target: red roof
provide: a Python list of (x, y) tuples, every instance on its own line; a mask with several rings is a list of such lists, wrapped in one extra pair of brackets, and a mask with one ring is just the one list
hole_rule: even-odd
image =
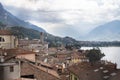
[(10, 31), (6, 30), (0, 30), (0, 35), (12, 35), (12, 33)]
[[(111, 67), (111, 66), (107, 64), (107, 65), (99, 63), (94, 63), (96, 64), (92, 65), (89, 63), (85, 62), (83, 63), (78, 63), (73, 65), (68, 68), (68, 70), (74, 74), (79, 78), (82, 80), (83, 78), (87, 78), (84, 80), (104, 80), (102, 79), (106, 76), (110, 76), (109, 75), (114, 72), (116, 73), (118, 70), (113, 67)], [(105, 73), (104, 72), (104, 71), (109, 71)], [(99, 69), (102, 67), (104, 69)], [(113, 65), (114, 67), (114, 64)]]

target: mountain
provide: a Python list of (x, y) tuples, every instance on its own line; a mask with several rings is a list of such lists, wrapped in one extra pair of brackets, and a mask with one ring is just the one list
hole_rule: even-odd
[[(0, 2), (0, 22), (1, 22), (7, 25), (7, 27), (18, 26), (22, 26), (23, 27), (32, 29), (37, 30), (41, 32), (47, 32), (45, 30), (37, 26), (32, 24), (19, 19), (4, 9), (4, 8)], [(24, 12), (23, 11), (23, 13), (24, 13)]]
[(120, 21), (119, 20), (115, 20), (110, 22), (109, 22), (103, 25), (101, 25), (92, 30), (88, 35), (84, 37), (85, 39), (94, 41), (98, 40), (96, 41), (109, 41), (120, 40)]
[(49, 46), (57, 46), (61, 44), (61, 43), (66, 44), (73, 44), (79, 42), (74, 39), (69, 37), (62, 38), (57, 36), (52, 35), (48, 33), (43, 29), (30, 23), (24, 21), (19, 19), (4, 9), (1, 3), (0, 4), (0, 29), (7, 29), (11, 31), (14, 35), (18, 36), (18, 38), (24, 38), (28, 37), (30, 39), (39, 39), (40, 37), (40, 32), (44, 32), (45, 40), (45, 41), (49, 42)]
[[(40, 37), (40, 32), (36, 30), (32, 29), (30, 29), (22, 27), (15, 26), (13, 27), (6, 28), (9, 30), (20, 39), (21, 37), (22, 39), (28, 37), (30, 39), (39, 39)], [(77, 43), (79, 42), (74, 39), (70, 37), (65, 37), (63, 38), (56, 36), (46, 33), (44, 33), (44, 37), (45, 41), (49, 42), (50, 45), (48, 45), (54, 47), (52, 46), (56, 47), (54, 46), (60, 46), (62, 44), (66, 45), (67, 44), (73, 44), (71, 45), (75, 44), (79, 44)]]

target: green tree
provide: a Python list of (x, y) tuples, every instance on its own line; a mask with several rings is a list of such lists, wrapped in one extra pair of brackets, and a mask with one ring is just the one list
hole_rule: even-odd
[(3, 24), (1, 21), (0, 24), (0, 29), (4, 29), (6, 26), (6, 24)]
[(89, 50), (87, 54), (86, 53), (86, 58), (87, 56), (89, 60), (92, 64), (93, 63), (97, 62), (101, 60), (101, 58), (105, 56), (103, 52), (102, 54), (101, 51), (99, 48), (94, 48), (90, 50)]
[(73, 50), (73, 45), (71, 44), (66, 44), (65, 48), (68, 50)]

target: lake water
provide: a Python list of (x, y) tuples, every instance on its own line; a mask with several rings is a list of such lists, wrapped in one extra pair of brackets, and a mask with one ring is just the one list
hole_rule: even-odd
[[(120, 68), (120, 47), (99, 47), (102, 53), (103, 52), (105, 55), (105, 57), (103, 57), (103, 60), (107, 60), (113, 62), (113, 63), (117, 63), (117, 68)], [(87, 50), (88, 48), (88, 50), (93, 48), (91, 47), (82, 47), (81, 49)]]

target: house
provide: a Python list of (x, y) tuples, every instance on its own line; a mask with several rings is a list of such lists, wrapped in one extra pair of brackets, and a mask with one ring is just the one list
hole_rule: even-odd
[(0, 48), (8, 49), (15, 48), (18, 46), (18, 41), (17, 37), (13, 35), (10, 31), (6, 30), (0, 30)]
[[(0, 51), (0, 79), (3, 80), (14, 80), (20, 78), (20, 62), (19, 61), (15, 59), (11, 61), (6, 61), (7, 59), (6, 58), (7, 54), (3, 52), (5, 51), (1, 50)], [(7, 58), (9, 58), (8, 56)]]
[(89, 62), (89, 60), (85, 55), (85, 53), (81, 52), (75, 52), (71, 53), (71, 61), (72, 63), (85, 62)]
[(76, 63), (80, 62), (80, 57), (77, 53), (73, 52), (75, 53), (71, 54), (71, 61), (72, 63)]
[(57, 48), (48, 48), (48, 52), (49, 54), (53, 54), (57, 53)]
[(56, 58), (59, 60), (59, 64), (61, 61), (61, 63), (65, 62), (66, 59), (68, 54), (65, 53), (67, 52), (57, 52), (56, 54)]
[(20, 78), (18, 79), (14, 79), (17, 80), (37, 80), (35, 79), (24, 78)]
[[(51, 68), (51, 66), (46, 63), (40, 62), (39, 65), (36, 65), (34, 61), (36, 59), (34, 58), (35, 56), (34, 52), (30, 51), (28, 51), (21, 49), (17, 48), (15, 49), (2, 49), (2, 50), (0, 49), (1, 52), (0, 53), (4, 53), (0, 56), (0, 79), (3, 80), (60, 80), (60, 78), (57, 72)], [(4, 59), (5, 57), (5, 61)]]
[(44, 33), (42, 31), (40, 34), (40, 39), (35, 39), (31, 40), (27, 39), (19, 39), (18, 44), (20, 45), (17, 45), (21, 48), (28, 50), (37, 51), (37, 52), (44, 51), (47, 53), (48, 49), (48, 43), (44, 41)]
[(109, 63), (107, 64), (95, 63), (97, 64), (91, 65), (90, 63), (86, 62), (81, 62), (83, 63), (78, 63), (73, 65), (68, 68), (69, 72), (69, 76), (70, 74), (69, 79), (72, 80), (116, 80), (116, 79), (112, 78), (116, 76), (119, 70), (117, 69), (116, 68), (116, 64)]
[(13, 49), (7, 49), (3, 50), (7, 53), (7, 57), (12, 57), (20, 59), (25, 59), (29, 60), (33, 62), (35, 62), (36, 56), (35, 57), (36, 53), (35, 52), (26, 50), (19, 48), (15, 48)]
[(35, 52), (29, 51), (26, 51), (22, 52), (16, 55), (16, 58), (22, 59), (26, 59), (32, 61), (33, 62), (37, 61), (36, 60)]
[(34, 64), (24, 61), (23, 63), (22, 61), (21, 68), (21, 74), (22, 78), (28, 77), (33, 79), (40, 80), (60, 80), (60, 77), (57, 72), (51, 69), (40, 66), (41, 65), (38, 66)]
[(20, 78), (20, 67), (19, 63), (13, 62), (7, 62), (9, 63), (5, 62), (4, 63), (0, 63), (0, 79), (3, 80), (11, 80)]
[(46, 42), (43, 44), (42, 45), (39, 39), (28, 40), (24, 39), (21, 39), (17, 42), (19, 42), (19, 47), (22, 48), (29, 50), (47, 50), (48, 48), (48, 43)]

